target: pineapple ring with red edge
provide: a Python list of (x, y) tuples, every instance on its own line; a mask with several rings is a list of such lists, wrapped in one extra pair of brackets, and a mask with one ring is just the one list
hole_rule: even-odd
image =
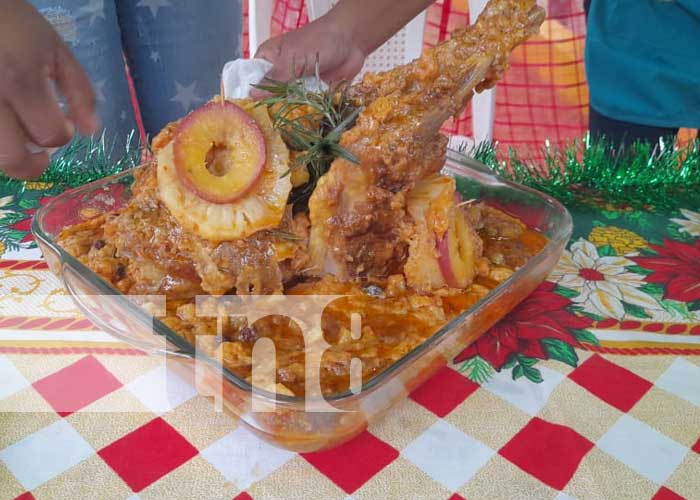
[(188, 188), (178, 175), (174, 160), (174, 141), (169, 142), (157, 151), (157, 176), (159, 197), (171, 214), (182, 226), (211, 241), (218, 242), (244, 238), (258, 231), (277, 227), (281, 222), (292, 186), (289, 176), (283, 176), (289, 167), (289, 152), (278, 131), (274, 129), (266, 108), (257, 105), (251, 100), (246, 99), (232, 101), (254, 119), (265, 138), (266, 160), (260, 176), (253, 189), (234, 202), (228, 203), (215, 203), (204, 199)]
[(472, 282), (475, 274), (475, 247), (474, 240), (477, 236), (467, 223), (464, 215), (460, 209), (455, 207), (450, 217), (448, 230), (438, 242), (439, 262), (440, 268), (448, 286), (455, 288), (465, 288)]
[(403, 270), (409, 285), (420, 293), (427, 293), (435, 289), (441, 288), (447, 285), (439, 260), (440, 255), (436, 244), (447, 233), (449, 224), (449, 214), (454, 204), (454, 194), (456, 190), (455, 180), (447, 176), (436, 174), (420, 180), (408, 193), (406, 201), (406, 209), (413, 222), (413, 229), (409, 242), (409, 255)]
[(464, 289), (473, 281), (476, 269), (476, 259), (481, 255), (481, 243), (478, 235), (468, 222), (464, 212), (460, 207), (461, 197), (456, 190), (455, 179), (436, 173), (419, 181), (407, 195), (406, 208), (413, 221), (413, 228), (409, 240), (409, 255), (403, 270), (408, 284), (422, 294), (445, 286)]
[(256, 121), (240, 107), (230, 101), (212, 101), (196, 109), (178, 123), (174, 140), (174, 161), (178, 175), (184, 184), (201, 198), (214, 203), (231, 203), (244, 196), (253, 189), (263, 170), (266, 158), (265, 138)]

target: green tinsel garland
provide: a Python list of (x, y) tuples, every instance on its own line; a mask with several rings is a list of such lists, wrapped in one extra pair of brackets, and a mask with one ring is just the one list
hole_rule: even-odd
[[(132, 132), (127, 139), (124, 153), (116, 152), (113, 144), (108, 144), (104, 134), (100, 137), (92, 138), (77, 137), (61, 150), (53, 156), (47, 169), (36, 182), (49, 183), (64, 189), (75, 187), (118, 173), (139, 164), (141, 156), (141, 149), (139, 141), (135, 140), (136, 133)], [(16, 185), (19, 190), (25, 182), (10, 178), (0, 172), (0, 183), (4, 185)]]
[(623, 152), (617, 151), (605, 140), (594, 141), (587, 137), (583, 140), (562, 148), (552, 147), (546, 143), (543, 150), (544, 162), (538, 162), (525, 158), (510, 148), (502, 158), (497, 145), (482, 144), (469, 154), (487, 165), (498, 174), (512, 181), (543, 191), (569, 206), (590, 204), (592, 200), (640, 209), (670, 209), (700, 206), (700, 141), (696, 140), (683, 149), (666, 148), (662, 150), (647, 143), (636, 143)]
[[(604, 140), (594, 141), (587, 137), (582, 141), (559, 148), (545, 144), (542, 150), (544, 161), (535, 161), (512, 149), (503, 152), (498, 145), (483, 144), (471, 151), (470, 155), (483, 162), (496, 173), (508, 179), (542, 191), (570, 206), (597, 200), (602, 202), (639, 208), (655, 207), (669, 209), (700, 206), (700, 141), (696, 140), (683, 149), (666, 148), (662, 150), (645, 143), (636, 143), (623, 153), (617, 152)], [(74, 187), (127, 169), (140, 163), (141, 150), (131, 136), (127, 142), (128, 146), (122, 155), (114, 154), (103, 137), (96, 139), (77, 138), (52, 159), (49, 167), (39, 180), (64, 188)], [(0, 174), (0, 183), (21, 188), (23, 183)]]

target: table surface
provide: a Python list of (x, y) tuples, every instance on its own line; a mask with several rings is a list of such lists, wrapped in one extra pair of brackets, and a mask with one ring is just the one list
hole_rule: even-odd
[(575, 233), (569, 248), (547, 282), (505, 319), (360, 436), (335, 450), (308, 454), (289, 453), (259, 441), (231, 417), (215, 411), (209, 401), (161, 362), (100, 332), (79, 314), (27, 236), (29, 218), (51, 187), (30, 182), (23, 193), (0, 198), (0, 420), (0, 499), (114, 498), (261, 499), (271, 498), (494, 499), (700, 499), (700, 232), (699, 207), (665, 213), (604, 206), (579, 207), (574, 213)]

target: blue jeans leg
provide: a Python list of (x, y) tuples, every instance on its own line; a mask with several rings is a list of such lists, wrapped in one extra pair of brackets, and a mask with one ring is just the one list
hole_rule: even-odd
[(227, 61), (240, 57), (242, 52), (242, 17), (241, 0), (210, 0), (204, 1), (182, 0), (121, 0), (116, 3), (124, 47), (138, 97), (146, 134), (151, 137), (169, 122), (174, 121), (219, 93), (221, 69)]
[(97, 112), (103, 126), (108, 147), (114, 147), (114, 158), (124, 154), (127, 140), (136, 128), (136, 122), (128, 86), (122, 49), (121, 37), (117, 17), (115, 4), (113, 0), (98, 1), (94, 0), (31, 0), (32, 4), (47, 18), (62, 37), (89, 75), (96, 94)]

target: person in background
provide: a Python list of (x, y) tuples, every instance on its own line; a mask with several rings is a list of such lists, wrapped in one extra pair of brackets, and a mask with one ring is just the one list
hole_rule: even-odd
[(584, 5), (587, 15), (587, 34), (585, 52), (586, 70), (590, 94), (589, 125), (592, 136), (605, 136), (615, 145), (626, 146), (638, 140), (656, 143), (663, 137), (665, 144), (672, 144), (680, 127), (700, 128), (700, 58), (697, 53), (700, 42), (700, 0), (585, 0)]
[[(124, 62), (125, 57), (131, 72), (146, 134), (152, 136), (167, 123), (177, 119), (219, 92), (221, 70), (225, 62), (241, 57), (241, 0), (209, 0), (202, 2), (186, 0), (1, 0), (0, 33), (0, 170), (16, 178), (36, 178), (49, 164), (49, 154), (45, 149), (65, 145), (77, 131), (87, 135), (103, 133), (101, 123), (108, 142), (122, 151), (136, 124)], [(431, 2), (427, 0), (342, 0), (328, 14), (296, 31), (274, 38), (261, 45), (256, 55), (274, 63), (269, 77), (284, 80), (294, 77), (293, 68), (305, 67), (311, 72), (318, 53), (322, 78), (332, 81), (350, 79), (360, 71), (367, 55), (389, 38)]]

